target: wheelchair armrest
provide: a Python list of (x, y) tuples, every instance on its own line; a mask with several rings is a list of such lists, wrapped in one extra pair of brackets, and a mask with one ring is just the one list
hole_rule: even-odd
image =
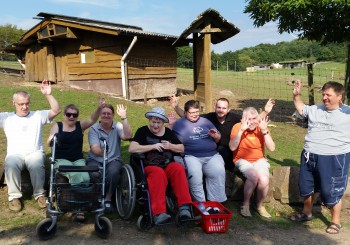
[(145, 159), (145, 155), (142, 153), (131, 153), (132, 157), (134, 157), (140, 159)]
[(68, 166), (62, 165), (58, 167), (58, 171), (61, 172), (97, 172), (99, 171), (99, 167), (97, 166)]

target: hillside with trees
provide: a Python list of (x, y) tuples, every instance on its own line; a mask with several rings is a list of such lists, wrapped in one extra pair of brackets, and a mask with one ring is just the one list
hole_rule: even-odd
[[(314, 41), (300, 40), (296, 40), (289, 42), (280, 42), (276, 44), (260, 44), (256, 46), (234, 51), (227, 51), (221, 54), (216, 54), (213, 50), (212, 55), (212, 69), (241, 71), (245, 71), (247, 66), (277, 63), (283, 61), (305, 60), (309, 62), (333, 61), (338, 62), (346, 62), (347, 53), (346, 52), (347, 48), (346, 43), (339, 43), (341, 44), (331, 43), (326, 45), (322, 45), (318, 42)], [(182, 47), (177, 49), (178, 57), (177, 63), (179, 67), (186, 68), (192, 68), (192, 47)]]
[[(25, 32), (26, 31), (22, 29), (18, 29), (17, 26), (9, 24), (4, 24), (6, 25), (0, 25), (0, 51), (1, 51), (7, 46), (13, 43), (14, 43), (18, 42), (21, 37)], [(14, 56), (12, 55), (4, 55), (4, 53), (1, 57), (2, 60), (10, 60), (14, 59)]]

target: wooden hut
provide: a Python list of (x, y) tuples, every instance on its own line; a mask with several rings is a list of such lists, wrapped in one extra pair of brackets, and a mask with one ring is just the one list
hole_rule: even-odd
[[(18, 43), (7, 46), (5, 51), (16, 54), (25, 60), (25, 81), (41, 81), (45, 79), (55, 82), (68, 82), (71, 86), (111, 94), (133, 100), (149, 98), (166, 97), (176, 92), (176, 49), (172, 44), (178, 37), (169, 35), (144, 31), (141, 27), (106, 22), (82, 18), (46, 13), (38, 13), (38, 17), (41, 21), (24, 34)], [(187, 40), (182, 40), (181, 45), (188, 45)]]

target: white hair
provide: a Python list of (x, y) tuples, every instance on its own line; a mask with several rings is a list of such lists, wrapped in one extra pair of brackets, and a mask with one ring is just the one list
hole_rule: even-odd
[(257, 110), (253, 107), (248, 107), (244, 109), (243, 112), (243, 116), (247, 115), (248, 114), (253, 115), (257, 115), (259, 114)]

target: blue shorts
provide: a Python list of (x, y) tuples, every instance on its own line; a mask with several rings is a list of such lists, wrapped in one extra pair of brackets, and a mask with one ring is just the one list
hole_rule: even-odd
[(334, 206), (339, 202), (345, 192), (347, 186), (349, 169), (350, 153), (335, 155), (320, 155), (307, 152), (304, 149), (301, 154), (301, 161), (299, 179), (299, 185), (300, 195), (303, 197), (309, 196), (316, 192), (320, 192), (320, 196), (323, 203), (327, 206)]

